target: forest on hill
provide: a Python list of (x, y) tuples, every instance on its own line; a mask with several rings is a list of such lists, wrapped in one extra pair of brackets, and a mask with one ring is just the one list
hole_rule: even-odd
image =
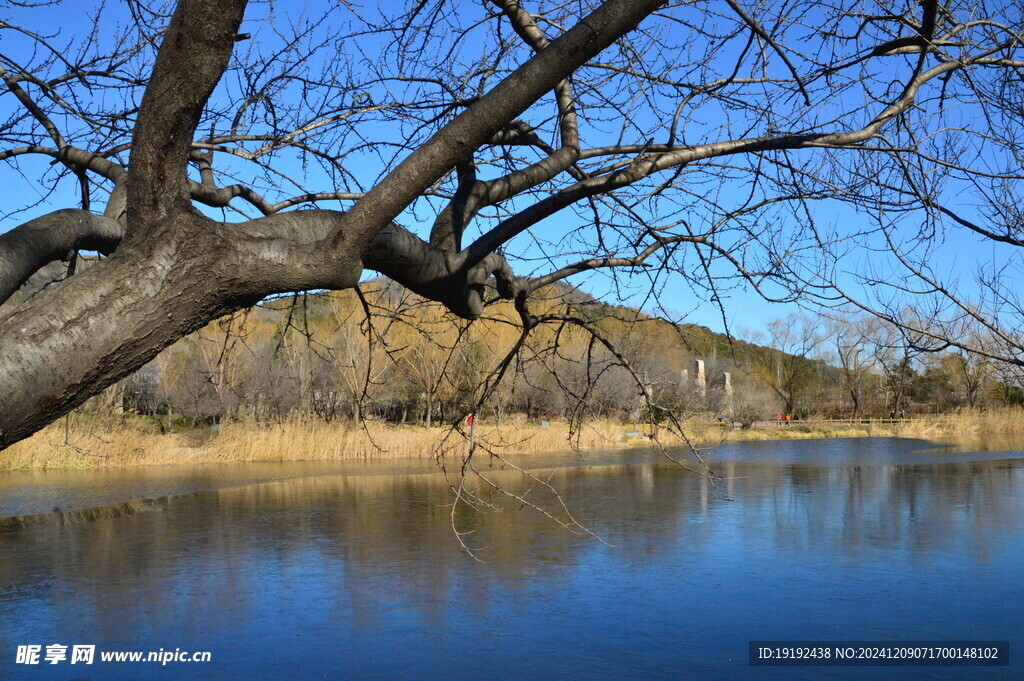
[[(630, 308), (605, 304), (561, 282), (538, 295), (535, 313), (545, 321), (522, 340), (518, 314), (510, 302), (496, 302), (485, 317), (471, 322), (456, 320), (441, 307), (379, 277), (349, 291), (281, 297), (218, 320), (167, 349), (146, 367), (93, 399), (83, 409), (150, 414), (167, 424), (200, 425), (232, 420), (275, 421), (295, 416), (439, 425), (472, 414), (495, 420), (663, 419), (669, 415), (734, 420), (744, 425), (790, 413), (793, 418), (881, 416), (946, 412), (957, 408), (1022, 403), (1019, 384), (1006, 368), (965, 352), (925, 353), (897, 330), (872, 319), (847, 316), (828, 318), (798, 314), (774, 321), (764, 330), (750, 332), (746, 340), (719, 334), (701, 326), (671, 323)], [(704, 383), (697, 381), (695, 362), (703, 363)]]

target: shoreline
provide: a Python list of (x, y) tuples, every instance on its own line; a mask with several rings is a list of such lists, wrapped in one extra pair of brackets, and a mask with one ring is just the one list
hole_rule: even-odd
[[(449, 428), (338, 421), (328, 423), (310, 419), (295, 419), (269, 424), (239, 422), (162, 434), (155, 419), (132, 415), (116, 416), (74, 414), (0, 453), (0, 471), (77, 470), (184, 464), (425, 459), (468, 450), (469, 441)], [(989, 436), (1024, 444), (1024, 409), (1003, 409), (986, 412), (965, 412), (895, 421), (879, 419), (863, 423), (817, 420), (796, 421), (783, 425), (770, 424), (750, 430), (732, 429), (712, 421), (690, 421), (683, 423), (686, 436), (694, 445), (702, 447), (731, 442), (850, 437), (909, 437), (946, 442), (968, 442)], [(476, 451), (500, 456), (635, 448), (661, 445), (667, 447), (685, 446), (686, 442), (664, 427), (658, 429), (658, 440), (650, 439), (650, 425), (594, 420), (571, 433), (566, 422), (526, 423), (507, 419), (502, 423), (479, 419), (474, 430)]]

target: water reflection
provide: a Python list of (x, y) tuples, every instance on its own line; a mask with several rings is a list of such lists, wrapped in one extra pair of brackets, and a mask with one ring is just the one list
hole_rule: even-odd
[[(749, 456), (724, 456), (715, 465), (724, 479), (716, 484), (669, 464), (649, 463), (546, 471), (576, 516), (606, 543), (571, 532), (531, 509), (492, 491), (499, 513), (456, 507), (454, 521), (487, 562), (481, 565), (462, 557), (453, 530), (452, 496), (444, 480), (437, 475), (323, 476), (233, 488), (172, 500), (164, 512), (0, 535), (0, 678), (9, 678), (16, 644), (98, 643), (101, 650), (173, 648), (213, 650), (214, 663), (186, 670), (189, 678), (443, 678), (821, 678), (820, 672), (746, 667), (748, 639), (1008, 639), (1018, 647), (1024, 618), (1014, 605), (1024, 593), (1017, 575), (1024, 541), (1024, 467), (1018, 459), (926, 464), (888, 455), (885, 465), (855, 465), (859, 443), (833, 460), (798, 463), (807, 451), (773, 452), (772, 463)], [(181, 671), (110, 665), (91, 667), (88, 678), (181, 678)], [(960, 670), (894, 668), (890, 678), (965, 678)], [(535, 485), (526, 498), (555, 512), (560, 507), (551, 493)], [(32, 678), (77, 678), (68, 668), (32, 669)], [(500, 483), (523, 494), (526, 484), (512, 474), (496, 473)], [(836, 669), (830, 678), (864, 678), (864, 669)], [(986, 678), (1013, 678), (1012, 669), (984, 670)]]
[(109, 469), (13, 471), (0, 472), (0, 516), (27, 515), (50, 512), (56, 507), (63, 509), (83, 509), (135, 499), (179, 495), (261, 482), (331, 474), (387, 474), (429, 470), (430, 462), (422, 459), (410, 460), (264, 463), (146, 466)]

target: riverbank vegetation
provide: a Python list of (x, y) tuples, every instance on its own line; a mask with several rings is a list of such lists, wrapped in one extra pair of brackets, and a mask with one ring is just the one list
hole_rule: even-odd
[[(223, 425), (167, 429), (148, 418), (130, 415), (104, 417), (75, 413), (9, 449), (0, 461), (0, 470), (78, 469), (148, 465), (298, 461), (318, 460), (323, 461), (423, 458), (463, 454), (469, 442), (447, 427), (391, 424), (372, 421), (356, 424), (346, 419), (328, 423), (320, 419), (295, 417), (271, 424), (237, 420)], [(983, 411), (967, 409), (948, 414), (901, 419), (813, 420), (785, 423), (765, 422), (743, 430), (735, 424), (706, 420), (693, 420), (681, 424), (691, 443), (710, 447), (726, 441), (881, 436), (913, 437), (945, 441), (971, 441), (987, 438), (1024, 443), (1024, 408), (1006, 407)], [(473, 431), (476, 445), (501, 456), (538, 453), (655, 446), (657, 442), (670, 448), (686, 445), (669, 429), (652, 429), (647, 423), (625, 423), (604, 419), (573, 426), (566, 422), (506, 422), (478, 421)]]

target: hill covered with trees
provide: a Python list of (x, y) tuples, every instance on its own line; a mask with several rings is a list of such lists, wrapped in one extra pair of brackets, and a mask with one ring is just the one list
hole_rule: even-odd
[[(488, 315), (473, 322), (454, 320), (443, 308), (381, 278), (364, 283), (359, 290), (278, 298), (224, 318), (172, 346), (134, 376), (108, 390), (86, 408), (132, 411), (166, 417), (168, 423), (202, 424), (238, 419), (268, 422), (303, 414), (329, 421), (344, 419), (437, 425), (473, 414), (499, 420), (663, 419), (668, 416), (726, 418), (745, 424), (789, 413), (795, 416), (884, 416), (1020, 401), (1020, 391), (992, 365), (972, 356), (951, 353), (922, 356), (894, 330), (865, 319), (839, 321), (794, 314), (743, 340), (719, 334), (699, 325), (674, 324), (630, 308), (604, 304), (563, 283), (551, 286), (539, 298), (536, 312), (547, 320), (524, 341), (512, 303), (495, 304)], [(695, 361), (703, 362), (705, 389), (696, 380)]]

